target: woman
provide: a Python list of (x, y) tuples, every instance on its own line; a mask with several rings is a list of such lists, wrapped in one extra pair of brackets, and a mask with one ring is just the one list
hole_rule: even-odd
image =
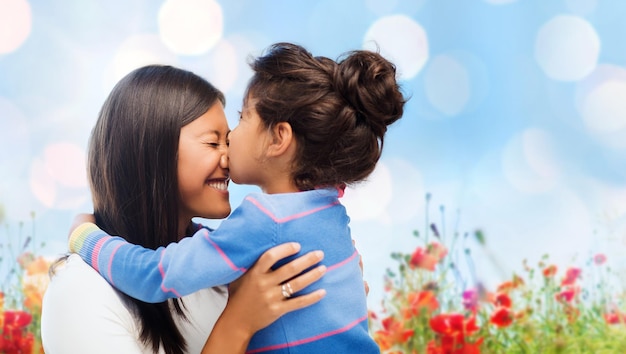
[[(375, 51), (357, 50), (345, 54), (338, 62), (324, 57), (315, 57), (303, 47), (289, 43), (276, 43), (251, 63), (254, 74), (248, 86), (239, 123), (230, 135), (229, 162), (231, 177), (237, 183), (258, 185), (263, 193), (250, 193), (238, 208), (215, 231), (199, 230), (194, 236), (161, 249), (149, 250), (104, 233), (95, 225), (83, 224), (70, 237), (71, 248), (124, 292), (144, 301), (155, 302), (191, 293), (207, 287), (228, 283), (242, 275), (266, 249), (286, 241), (299, 242), (304, 249), (325, 251), (324, 265), (330, 270), (321, 282), (306, 290), (323, 287), (329, 292), (324, 300), (306, 309), (286, 315), (254, 336), (248, 348), (249, 353), (379, 353), (380, 349), (368, 333), (366, 298), (359, 269), (357, 252), (352, 244), (348, 216), (340, 201), (345, 185), (363, 182), (374, 169), (381, 155), (387, 127), (401, 118), (405, 101), (396, 79), (395, 66)], [(288, 281), (281, 287), (287, 299), (297, 291)], [(200, 269), (189, 273), (190, 268)]]
[[(193, 233), (200, 227), (191, 221), (192, 217), (223, 218), (229, 214), (227, 145), (228, 125), (223, 111), (224, 99), (222, 94), (205, 80), (190, 72), (167, 66), (149, 66), (135, 70), (117, 84), (103, 105), (89, 144), (88, 167), (96, 224), (108, 233), (131, 235), (129, 241), (153, 249), (168, 244)], [(203, 290), (180, 299), (154, 304), (145, 303), (118, 292), (77, 256), (71, 255), (64, 264), (56, 269), (44, 298), (42, 314), (42, 339), (46, 353), (199, 353), (205, 344), (210, 352), (243, 353), (252, 334), (286, 313), (319, 301), (325, 295), (322, 289), (306, 296), (286, 300), (281, 294), (280, 284), (319, 262), (323, 255), (319, 252), (311, 252), (272, 272), (271, 267), (278, 260), (298, 252), (298, 244), (284, 244), (265, 253), (247, 276), (230, 287), (230, 297), (225, 288), (219, 287)], [(320, 278), (325, 269), (318, 267), (289, 281), (298, 290)]]

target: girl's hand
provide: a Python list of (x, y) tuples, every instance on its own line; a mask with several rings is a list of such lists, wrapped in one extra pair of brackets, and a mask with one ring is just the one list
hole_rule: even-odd
[(229, 285), (229, 298), (226, 308), (218, 320), (205, 345), (202, 353), (244, 353), (250, 339), (254, 333), (270, 324), (286, 313), (312, 305), (322, 299), (326, 293), (324, 289), (318, 289), (308, 294), (296, 297), (284, 297), (282, 285), (287, 281), (293, 293), (298, 292), (322, 277), (326, 270), (325, 266), (319, 266), (301, 275), (297, 275), (318, 263), (323, 259), (323, 252), (319, 251), (310, 252), (295, 259), (275, 270), (270, 269), (274, 264), (283, 258), (296, 254), (300, 249), (300, 245), (296, 243), (285, 243), (266, 251), (252, 268), (239, 279)]
[(83, 213), (81, 214), (76, 215), (73, 221), (68, 234), (68, 238), (77, 227), (84, 223), (96, 223), (95, 216), (92, 214)]

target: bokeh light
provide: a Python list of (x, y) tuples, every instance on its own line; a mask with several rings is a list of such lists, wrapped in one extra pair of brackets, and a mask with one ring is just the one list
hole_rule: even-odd
[(594, 70), (597, 64), (600, 50), (600, 40), (593, 26), (583, 18), (569, 15), (558, 15), (546, 22), (538, 31), (535, 44), (535, 58), (542, 69), (548, 77), (560, 81), (576, 81), (583, 78)]
[(22, 171), (27, 166), (31, 151), (31, 127), (24, 113), (10, 101), (0, 96), (0, 126), (4, 128), (0, 130), (0, 142), (8, 148), (0, 149), (0, 178), (3, 182), (16, 171)]
[(363, 47), (366, 49), (375, 50), (379, 48), (381, 54), (396, 64), (398, 73), (402, 79), (411, 79), (420, 72), (429, 57), (429, 49), (428, 38), (422, 26), (414, 20), (407, 16), (401, 15), (393, 15), (384, 17), (374, 22), (365, 35)]
[(30, 4), (27, 0), (3, 0), (0, 4), (0, 55), (13, 52), (19, 48), (26, 40), (31, 32), (32, 22), (32, 16)]
[(550, 135), (545, 131), (535, 128), (530, 128), (515, 136), (507, 145), (503, 152), (502, 159), (502, 168), (507, 179), (514, 187), (523, 192), (532, 193), (546, 192), (556, 185), (560, 173), (558, 167), (558, 160), (555, 154), (552, 141)]
[(130, 36), (123, 41), (117, 50), (110, 68), (111, 72), (105, 73), (105, 90), (107, 94), (110, 90), (120, 79), (133, 70), (146, 65), (155, 64), (177, 65), (177, 59), (175, 55), (165, 47), (158, 36), (153, 34), (138, 34)]
[(42, 156), (35, 158), (31, 166), (29, 183), (33, 195), (45, 206), (52, 209), (73, 209), (84, 203), (87, 199), (86, 190), (87, 192), (86, 161), (86, 156), (81, 147), (69, 142), (56, 142), (45, 147)]
[(164, 43), (175, 53), (183, 55), (199, 55), (205, 53), (215, 46), (222, 37), (223, 29), (223, 17), (221, 5), (213, 0), (166, 0), (161, 7), (159, 14), (159, 32)]
[(620, 149), (626, 148), (626, 69), (617, 65), (602, 64), (590, 75), (577, 85), (576, 107), (589, 133), (605, 145)]
[[(367, 181), (360, 184), (355, 188), (347, 187), (342, 202), (349, 211), (351, 220), (364, 220), (380, 218), (387, 218), (385, 211), (392, 199), (392, 179), (390, 171), (382, 161), (377, 166), (373, 173), (369, 176)], [(372, 195), (376, 195), (376, 198), (371, 198)]]
[(424, 80), (425, 84), (425, 91), (429, 101), (437, 110), (448, 116), (454, 116), (462, 112), (469, 101), (471, 95), (469, 74), (463, 65), (454, 58), (447, 55), (440, 55), (432, 58), (426, 71)]

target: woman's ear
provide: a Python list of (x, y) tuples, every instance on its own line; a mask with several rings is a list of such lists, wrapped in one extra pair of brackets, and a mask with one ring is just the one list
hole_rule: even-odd
[(295, 145), (295, 138), (290, 124), (286, 122), (280, 122), (273, 126), (272, 131), (272, 140), (268, 146), (267, 153), (269, 157), (278, 157), (290, 151)]

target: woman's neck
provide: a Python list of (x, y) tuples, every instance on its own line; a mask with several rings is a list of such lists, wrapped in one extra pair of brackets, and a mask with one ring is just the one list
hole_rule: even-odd
[(185, 218), (179, 218), (178, 233), (179, 237), (178, 240), (179, 240), (187, 236), (189, 236), (188, 233), (188, 229), (190, 225), (191, 221), (191, 219), (187, 217), (183, 217)]

